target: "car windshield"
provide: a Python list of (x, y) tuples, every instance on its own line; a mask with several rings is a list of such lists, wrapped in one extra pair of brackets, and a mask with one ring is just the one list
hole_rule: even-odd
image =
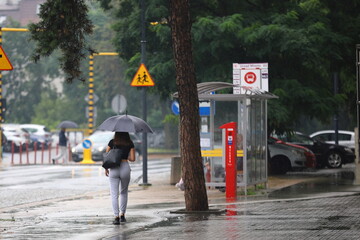
[(30, 133), (34, 133), (37, 132), (37, 129), (31, 128), (21, 128), (23, 129)]
[(113, 138), (114, 134), (113, 132), (97, 132), (99, 133), (95, 133), (88, 138), (94, 143), (102, 143), (106, 142), (106, 143), (110, 141)]
[(309, 144), (313, 144), (313, 142), (311, 138), (306, 136), (297, 134), (292, 134), (294, 135), (289, 135), (288, 137), (288, 141), (291, 142), (298, 143)]

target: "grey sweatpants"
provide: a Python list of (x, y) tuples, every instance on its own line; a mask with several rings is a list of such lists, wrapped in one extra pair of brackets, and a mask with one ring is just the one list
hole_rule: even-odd
[(110, 190), (112, 202), (112, 206), (113, 210), (115, 216), (119, 216), (119, 188), (121, 188), (120, 193), (120, 212), (121, 214), (125, 214), (127, 206), (128, 196), (128, 187), (130, 180), (130, 174), (131, 170), (130, 166), (128, 162), (121, 162), (121, 163), (120, 167), (112, 168), (110, 170), (109, 176), (110, 186)]
[(60, 150), (58, 154), (52, 159), (57, 160), (59, 160), (57, 159), (63, 158), (63, 163), (68, 163), (68, 151), (67, 146), (59, 146), (59, 150)]

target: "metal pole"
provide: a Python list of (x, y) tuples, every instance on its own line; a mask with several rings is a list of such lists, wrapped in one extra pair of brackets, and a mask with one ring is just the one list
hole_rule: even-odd
[(96, 122), (96, 118), (95, 114), (96, 110), (95, 103), (94, 82), (94, 57), (97, 56), (115, 56), (119, 55), (118, 53), (114, 52), (98, 52), (100, 53), (95, 53), (90, 55), (89, 58), (89, 75), (88, 94), (88, 98), (87, 102), (88, 102), (87, 112), (88, 124), (88, 133), (90, 136), (93, 132), (94, 127)]
[[(141, 13), (141, 63), (145, 65), (146, 65), (146, 44), (145, 23), (145, 2), (146, 1), (142, 0), (140, 1)], [(142, 186), (147, 186), (152, 185), (148, 183), (147, 170), (147, 133), (143, 132), (145, 133), (142, 133), (142, 145), (143, 167), (143, 181)], [(147, 108), (146, 91), (146, 87), (143, 87), (142, 92), (142, 102), (143, 108), (142, 117), (144, 121), (147, 121)]]
[(89, 81), (88, 88), (89, 86), (88, 93), (88, 127), (89, 131), (88, 133), (90, 136), (93, 132), (94, 122), (94, 81), (93, 75), (94, 77), (93, 70), (94, 70), (93, 66), (94, 62), (94, 57), (95, 56), (91, 55), (89, 57)]
[[(338, 109), (334, 110), (336, 111), (334, 115), (334, 122), (335, 138), (335, 144), (338, 144), (338, 132), (339, 128), (338, 119)], [(334, 96), (338, 94), (338, 72), (334, 72), (333, 75), (334, 92)]]
[[(3, 104), (2, 87), (2, 74), (0, 70), (0, 124), (2, 123), (4, 122)], [(3, 31), (20, 32), (28, 32), (29, 30), (25, 28), (4, 28), (0, 27), (0, 47), (2, 44), (2, 33)], [(2, 160), (2, 139), (2, 131), (1, 124), (0, 126), (0, 150), (1, 148), (0, 160)]]
[[(2, 107), (3, 109), (2, 102), (3, 102), (2, 97), (2, 73), (0, 70), (0, 148), (1, 152), (0, 157), (0, 161), (2, 161), (3, 157), (2, 146), (3, 148), (2, 143), (3, 139), (2, 138), (2, 129), (1, 124), (3, 121), (3, 116)], [(0, 26), (0, 47), (2, 44), (2, 29)]]
[[(360, 126), (360, 44), (357, 44), (356, 47), (356, 70), (357, 88), (357, 109), (357, 128), (359, 132)], [(358, 143), (358, 151), (357, 156), (360, 156), (360, 141), (359, 136), (360, 134), (358, 134), (357, 145)], [(359, 162), (359, 159), (357, 159), (357, 162)]]

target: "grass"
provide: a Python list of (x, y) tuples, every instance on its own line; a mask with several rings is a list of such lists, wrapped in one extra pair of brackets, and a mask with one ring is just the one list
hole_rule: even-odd
[[(248, 196), (252, 196), (262, 194), (264, 194), (265, 185), (263, 184), (259, 184), (255, 186), (249, 186), (247, 189), (247, 194)], [(240, 192), (240, 195), (245, 195), (245, 192), (243, 188)]]

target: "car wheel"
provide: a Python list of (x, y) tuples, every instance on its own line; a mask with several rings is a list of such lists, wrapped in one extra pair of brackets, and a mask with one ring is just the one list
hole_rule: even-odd
[(343, 162), (342, 159), (342, 155), (335, 151), (330, 151), (327, 156), (327, 162), (326, 162), (328, 167), (331, 168), (341, 168)]
[(291, 171), (291, 165), (289, 159), (285, 157), (281, 156), (279, 156), (272, 158), (270, 161), (270, 173), (275, 174), (280, 174), (278, 175), (286, 174), (290, 169)]
[(76, 155), (71, 155), (71, 161), (75, 162), (79, 162), (83, 160), (81, 159)]

